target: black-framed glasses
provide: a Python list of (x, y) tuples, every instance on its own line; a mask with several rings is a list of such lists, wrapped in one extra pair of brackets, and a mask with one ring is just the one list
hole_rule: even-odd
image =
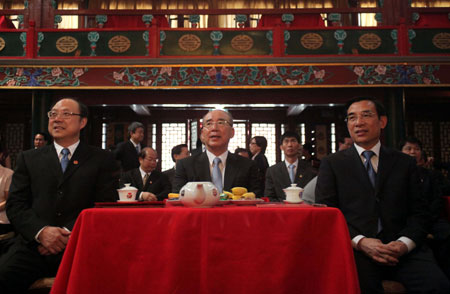
[(357, 121), (358, 117), (362, 120), (366, 120), (370, 119), (376, 115), (376, 114), (370, 111), (365, 111), (367, 112), (362, 112), (360, 115), (356, 114), (350, 114), (343, 120), (348, 123), (353, 123)]
[(49, 119), (54, 119), (59, 116), (63, 119), (68, 119), (75, 115), (80, 116), (82, 115), (77, 113), (66, 111), (61, 112), (55, 111), (52, 110), (47, 113)]

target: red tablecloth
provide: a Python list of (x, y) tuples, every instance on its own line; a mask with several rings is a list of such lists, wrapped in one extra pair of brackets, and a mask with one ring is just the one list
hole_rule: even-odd
[(346, 223), (340, 211), (334, 208), (292, 207), (223, 207), (200, 209), (174, 207), (170, 208), (96, 208), (83, 211), (79, 217), (74, 228), (51, 293), (109, 293), (162, 293), (193, 293), (197, 294), (208, 293), (278, 293), (327, 293), (359, 293), (356, 269)]

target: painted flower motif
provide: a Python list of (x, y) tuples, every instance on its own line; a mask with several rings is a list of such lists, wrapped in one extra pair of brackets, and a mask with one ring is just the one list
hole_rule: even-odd
[(266, 69), (266, 74), (269, 75), (272, 73), (277, 74), (278, 72), (277, 67), (275, 66), (267, 66)]
[(113, 78), (116, 80), (121, 80), (119, 81), (123, 80), (124, 72), (120, 73), (114, 71), (113, 74)]
[(425, 77), (424, 79), (423, 77), (423, 82), (426, 84), (431, 84), (432, 80), (431, 82), (431, 79)]
[(152, 82), (152, 80), (148, 80), (146, 81), (140, 81), (140, 84), (143, 86), (150, 86)]
[(16, 76), (21, 77), (23, 75), (24, 71), (24, 69), (22, 68), (17, 68), (16, 75)]
[(73, 73), (76, 78), (77, 78), (84, 74), (84, 70), (80, 68), (76, 68)]
[(15, 79), (11, 79), (7, 81), (7, 86), (15, 86), (16, 84), (16, 80)]
[(378, 65), (375, 69), (375, 73), (376, 72), (380, 75), (385, 75), (386, 71), (386, 66), (382, 65)]
[(354, 69), (354, 73), (360, 77), (364, 74), (364, 69), (360, 66), (355, 66)]
[(233, 73), (228, 69), (225, 67), (224, 66), (221, 70), (221, 75), (227, 77)]
[(213, 67), (208, 70), (206, 72), (209, 77), (215, 77), (217, 73), (217, 71), (215, 67)]
[(53, 77), (59, 77), (62, 73), (61, 69), (58, 67), (56, 68), (52, 68), (52, 69), (51, 73)]
[(288, 79), (285, 81), (290, 85), (296, 85), (298, 82), (298, 80), (294, 80)]
[(414, 66), (414, 69), (417, 74), (421, 74), (423, 73), (422, 66), (418, 65)]
[(163, 73), (167, 73), (168, 76), (171, 76), (172, 71), (172, 67), (162, 67), (160, 71), (160, 75), (165, 74)]
[(319, 71), (315, 70), (313, 72), (316, 79), (322, 79), (325, 75), (325, 70), (323, 69)]

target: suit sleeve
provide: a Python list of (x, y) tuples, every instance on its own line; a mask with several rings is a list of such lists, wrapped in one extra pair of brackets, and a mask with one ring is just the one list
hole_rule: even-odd
[(268, 168), (266, 172), (265, 181), (265, 187), (264, 196), (269, 197), (269, 198), (271, 202), (276, 201), (278, 201), (276, 194), (274, 185), (274, 181), (273, 177), (272, 168)]
[(157, 198), (160, 202), (161, 201), (167, 198), (169, 193), (171, 192), (171, 185), (168, 176), (164, 174), (161, 174), (161, 180), (162, 190), (161, 192), (157, 194)]
[(27, 165), (24, 157), (24, 153), (20, 153), (17, 158), (15, 171), (13, 175), (12, 183), (10, 189), (8, 200), (6, 204), (6, 210), (8, 218), (16, 231), (20, 234), (28, 241), (33, 241), (38, 231), (48, 224), (37, 215), (32, 208), (32, 200), (31, 183), (29, 167)]
[(316, 185), (315, 194), (316, 199), (315, 202), (318, 203), (325, 204), (332, 207), (338, 207), (338, 199), (336, 181), (335, 175), (328, 158), (324, 158), (321, 163)]
[(172, 191), (174, 193), (179, 193), (182, 187), (188, 182), (187, 173), (186, 169), (184, 165), (184, 160), (179, 160), (178, 162), (177, 160), (175, 174), (173, 182)]
[(251, 164), (249, 170), (249, 184), (248, 191), (251, 192), (256, 193), (254, 194), (258, 197), (264, 196), (261, 194), (263, 193), (259, 176), (259, 170), (255, 162), (251, 160)]

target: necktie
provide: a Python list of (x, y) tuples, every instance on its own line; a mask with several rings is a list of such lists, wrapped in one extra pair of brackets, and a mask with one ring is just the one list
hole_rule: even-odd
[(294, 164), (290, 164), (289, 167), (289, 176), (292, 184), (293, 183), (295, 182), (295, 166)]
[(143, 185), (145, 186), (146, 183), (149, 177), (149, 175), (147, 172), (143, 178)]
[(69, 149), (65, 148), (63, 148), (61, 152), (62, 156), (63, 155), (61, 159), (61, 165), (63, 173), (64, 173), (68, 165), (69, 161), (68, 154), (69, 156), (70, 152)]
[(213, 161), (214, 164), (212, 174), (212, 179), (213, 183), (219, 191), (219, 193), (222, 193), (223, 186), (222, 185), (222, 174), (219, 165), (221, 163), (221, 159), (218, 157), (216, 157)]
[(135, 146), (137, 154), (141, 153), (140, 152), (140, 145), (136, 145), (136, 148)]
[(375, 186), (375, 184), (376, 174), (374, 170), (371, 162), (371, 158), (374, 154), (374, 152), (372, 151), (364, 151), (362, 154), (366, 160), (364, 164), (365, 167), (369, 177), (371, 183), (374, 188)]

